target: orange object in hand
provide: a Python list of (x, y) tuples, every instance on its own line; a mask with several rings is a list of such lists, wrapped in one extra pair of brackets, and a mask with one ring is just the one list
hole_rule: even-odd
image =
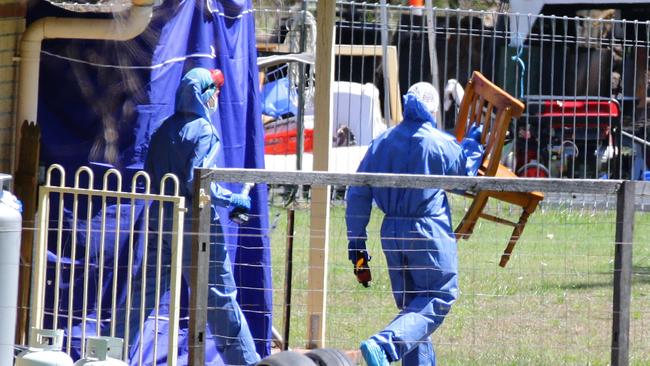
[(358, 282), (362, 284), (365, 288), (369, 287), (369, 283), (372, 279), (371, 272), (368, 263), (367, 259), (363, 252), (358, 252), (354, 270), (354, 274), (356, 275)]

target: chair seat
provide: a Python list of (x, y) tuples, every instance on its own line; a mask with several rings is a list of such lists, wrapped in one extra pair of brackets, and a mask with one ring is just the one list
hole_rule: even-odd
[[(532, 213), (539, 202), (544, 199), (544, 194), (541, 192), (514, 192), (492, 191), (485, 191), (488, 192), (490, 197), (516, 205), (521, 206), (525, 208), (534, 205), (533, 209), (528, 213)], [(518, 176), (504, 165), (500, 162), (494, 176), (497, 177), (514, 178), (518, 178)], [(482, 170), (480, 168), (478, 176), (483, 176)], [(485, 160), (483, 166), (486, 163)]]

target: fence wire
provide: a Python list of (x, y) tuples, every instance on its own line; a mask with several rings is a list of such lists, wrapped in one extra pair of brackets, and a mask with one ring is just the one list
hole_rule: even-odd
[[(648, 169), (648, 141), (647, 106), (650, 27), (646, 21), (620, 20), (620, 11), (612, 9), (573, 12), (578, 15), (537, 15), (492, 11), (387, 6), (387, 22), (382, 23), (381, 7), (378, 3), (338, 2), (337, 9), (335, 44), (350, 46), (356, 53), (335, 52), (335, 87), (333, 159), (338, 170), (352, 172), (371, 138), (401, 120), (399, 101), (410, 86), (419, 81), (433, 82), (440, 94), (439, 127), (453, 131), (460, 94), (474, 70), (478, 70), (511, 94), (526, 103), (526, 115), (512, 123), (504, 150), (504, 161), (517, 175), (565, 178), (606, 178), (643, 180)], [(291, 5), (279, 2), (272, 10), (260, 2), (256, 10), (258, 49), (262, 55), (298, 52), (286, 46), (313, 39), (313, 21), (301, 22), (301, 18), (315, 11), (315, 1)], [(278, 169), (295, 169), (297, 155), (302, 157), (304, 170), (311, 167), (311, 148), (307, 141), (301, 151), (275, 136), (267, 141), (267, 167)], [(277, 135), (279, 124), (294, 140), (301, 137), (291, 133), (297, 124), (305, 127), (304, 139), (309, 141), (313, 118), (307, 94), (303, 118), (290, 113), (264, 118), (277, 123), (266, 125)], [(306, 67), (307, 72), (293, 74), (286, 85), (294, 96), (305, 95), (303, 85), (313, 85), (313, 68)], [(272, 103), (283, 97), (267, 96), (264, 102)], [(397, 80), (397, 90), (385, 82)], [(307, 47), (303, 51), (314, 52)]]
[[(514, 185), (519, 190), (540, 190), (546, 196), (529, 220), (506, 267), (499, 267), (500, 259), (510, 236), (511, 227), (480, 218), (469, 240), (458, 239), (459, 295), (449, 314), (433, 335), (433, 343), (439, 363), (449, 365), (489, 364), (502, 365), (511, 364), (526, 365), (553, 364), (581, 365), (588, 364), (610, 364), (612, 357), (612, 343), (617, 312), (613, 297), (617, 274), (626, 271), (616, 265), (617, 206), (617, 196), (613, 192), (615, 181), (590, 181), (591, 193), (585, 194), (585, 186), (576, 187), (572, 181), (546, 181), (542, 179)], [(313, 272), (324, 271), (327, 279), (326, 296), (326, 346), (348, 351), (357, 350), (360, 342), (379, 331), (395, 317), (399, 311), (394, 300), (386, 257), (391, 251), (382, 251), (381, 227), (384, 216), (374, 205), (368, 227), (368, 247), (373, 280), (367, 289), (358, 283), (347, 255), (348, 243), (345, 200), (332, 200), (329, 215), (329, 243), (326, 269), (312, 262), (309, 255), (324, 249), (314, 249), (314, 240), (321, 240), (325, 233), (311, 230), (314, 220), (326, 219), (318, 208), (325, 204), (306, 195), (287, 205), (283, 198), (285, 188), (277, 184), (283, 179), (298, 184), (345, 186), (343, 174), (255, 171), (247, 174), (240, 171), (223, 170), (213, 175), (225, 180), (266, 181), (271, 183), (270, 229), (274, 296), (274, 326), (283, 333), (289, 327), (289, 347), (300, 348), (310, 343), (310, 298), (316, 290), (308, 280)], [(637, 190), (633, 243), (622, 243), (618, 247), (633, 247), (633, 258), (630, 284), (631, 293), (629, 343), (629, 363), (641, 365), (650, 361), (650, 354), (646, 344), (650, 314), (648, 303), (650, 252), (647, 241), (648, 216), (639, 203), (648, 199), (646, 191)], [(522, 208), (492, 198), (483, 212), (515, 222)], [(465, 197), (449, 193), (453, 227), (457, 226), (471, 202)], [(348, 184), (361, 183), (373, 188), (385, 186), (373, 177), (349, 178)], [(444, 179), (457, 177), (436, 177), (436, 186), (464, 188), (457, 181), (449, 182)], [(288, 257), (292, 262), (291, 289), (286, 288)], [(397, 177), (391, 180), (391, 188), (409, 184)], [(291, 210), (294, 214), (293, 235), (287, 230)], [(478, 187), (489, 178), (476, 179)], [(293, 250), (289, 252), (287, 243), (291, 238)], [(288, 320), (284, 317), (288, 306), (291, 314)], [(289, 300), (285, 297), (287, 291), (292, 291)], [(406, 236), (398, 236), (396, 240), (406, 240)], [(403, 217), (404, 223), (414, 219)]]

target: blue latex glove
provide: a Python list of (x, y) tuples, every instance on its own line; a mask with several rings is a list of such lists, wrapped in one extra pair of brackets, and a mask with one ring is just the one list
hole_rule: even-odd
[(466, 138), (472, 139), (480, 143), (481, 139), (481, 135), (483, 131), (483, 125), (480, 125), (472, 124), (469, 130), (466, 135)]
[(251, 208), (251, 200), (248, 195), (244, 195), (233, 193), (230, 197), (230, 207), (235, 211), (244, 213), (248, 213)]

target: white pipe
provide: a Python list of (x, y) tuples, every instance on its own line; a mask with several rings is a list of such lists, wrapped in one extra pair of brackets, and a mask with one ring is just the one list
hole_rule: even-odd
[(46, 39), (77, 39), (100, 40), (112, 40), (123, 41), (133, 38), (146, 29), (152, 14), (153, 3), (144, 6), (138, 5), (131, 6), (127, 19), (82, 19), (49, 17), (40, 19), (31, 24), (23, 34), (20, 47), (20, 60), (18, 86), (18, 106), (17, 121), (21, 122), (26, 120), (32, 123), (36, 123), (40, 56), (42, 41)]
[[(74, 39), (126, 41), (135, 37), (144, 31), (148, 25), (152, 14), (153, 6), (153, 1), (134, 1), (127, 18), (101, 19), (88, 19), (48, 17), (37, 20), (28, 27), (23, 34), (20, 45), (16, 122), (15, 126), (14, 141), (15, 151), (18, 151), (18, 133), (23, 121), (36, 124), (37, 117), (40, 57), (43, 39)], [(14, 167), (16, 156), (12, 160), (12, 172)]]

